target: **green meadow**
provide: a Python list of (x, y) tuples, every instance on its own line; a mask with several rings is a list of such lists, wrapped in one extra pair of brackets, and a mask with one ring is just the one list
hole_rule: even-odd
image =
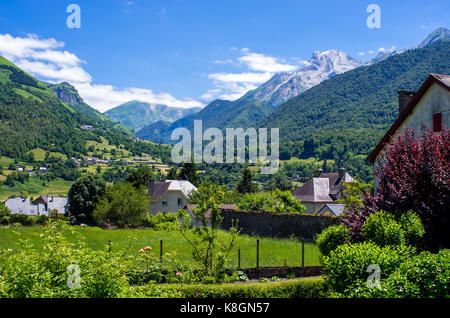
[[(192, 256), (192, 249), (178, 231), (167, 231), (148, 229), (134, 229), (106, 230), (96, 227), (86, 227), (72, 226), (64, 234), (68, 241), (72, 243), (83, 242), (90, 248), (97, 250), (104, 249), (110, 240), (112, 251), (133, 255), (137, 255), (139, 250), (146, 246), (150, 246), (157, 257), (159, 257), (160, 249), (160, 240), (163, 240), (163, 254), (169, 253), (171, 258), (175, 258), (180, 262), (190, 264), (194, 262)], [(286, 239), (265, 238), (243, 235), (239, 235), (231, 254), (227, 266), (231, 268), (237, 267), (238, 261), (238, 249), (241, 249), (241, 267), (256, 267), (256, 240), (260, 239), (260, 266), (301, 266), (301, 242), (294, 238)], [(26, 227), (8, 227), (2, 226), (0, 230), (0, 249), (18, 250), (26, 239), (37, 250), (42, 249), (42, 227), (38, 226)], [(305, 266), (320, 265), (320, 252), (314, 243), (305, 243)], [(219, 238), (227, 241), (231, 235), (225, 231), (219, 231)]]

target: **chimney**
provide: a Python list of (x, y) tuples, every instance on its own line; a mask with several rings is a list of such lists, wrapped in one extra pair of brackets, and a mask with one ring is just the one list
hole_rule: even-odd
[(154, 194), (155, 188), (155, 184), (154, 180), (150, 180), (149, 183), (149, 194), (152, 195)]
[(338, 169), (339, 175), (340, 177), (344, 175), (346, 171), (346, 169), (344, 168), (340, 168)]
[(399, 91), (398, 93), (399, 111), (399, 116), (414, 97), (416, 94), (416, 92), (412, 91)]
[(323, 173), (323, 169), (319, 168), (316, 173), (316, 177), (321, 177), (319, 176)]

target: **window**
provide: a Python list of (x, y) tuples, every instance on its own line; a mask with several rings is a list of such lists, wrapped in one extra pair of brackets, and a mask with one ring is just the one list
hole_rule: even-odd
[(436, 132), (440, 132), (442, 129), (442, 114), (440, 113), (435, 113), (437, 114), (433, 114), (433, 131)]
[(167, 206), (168, 204), (168, 202), (166, 201), (162, 201), (162, 206)]
[(178, 205), (182, 205), (183, 204), (183, 200), (180, 198), (178, 198)]

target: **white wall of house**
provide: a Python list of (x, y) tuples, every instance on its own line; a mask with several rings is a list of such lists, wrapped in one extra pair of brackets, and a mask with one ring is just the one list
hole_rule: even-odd
[(175, 213), (179, 210), (184, 208), (184, 207), (188, 202), (188, 198), (184, 195), (182, 191), (171, 191), (169, 190), (155, 202), (150, 204), (150, 209), (154, 215), (159, 212), (171, 213)]
[[(433, 129), (433, 114), (442, 113), (442, 126), (450, 127), (450, 93), (436, 83), (433, 83), (428, 89), (414, 108), (411, 114), (409, 114), (402, 124), (401, 128), (393, 134), (393, 140), (396, 140), (399, 133), (403, 133), (406, 126), (409, 129), (415, 129), (417, 135), (423, 133), (422, 128), (422, 124)], [(387, 147), (385, 147), (378, 155), (374, 162), (374, 167), (375, 169), (384, 156)], [(377, 180), (375, 177), (375, 188), (377, 188)]]
[[(406, 126), (410, 129), (416, 129), (417, 133), (422, 133), (421, 126), (423, 124), (433, 129), (433, 114), (442, 113), (442, 124), (446, 126), (447, 128), (450, 127), (450, 93), (441, 86), (436, 83), (433, 83), (422, 97), (414, 108), (411, 114), (407, 117), (403, 123), (403, 126)], [(400, 132), (404, 132), (404, 127), (401, 127)]]

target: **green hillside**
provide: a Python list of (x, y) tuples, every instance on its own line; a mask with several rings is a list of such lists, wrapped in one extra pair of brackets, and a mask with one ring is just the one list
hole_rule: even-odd
[(63, 102), (68, 105), (74, 110), (83, 114), (91, 118), (99, 121), (105, 124), (105, 125), (114, 127), (125, 132), (131, 133), (132, 129), (113, 120), (85, 103), (78, 93), (74, 86), (66, 82), (61, 82), (63, 83), (55, 84), (45, 83), (46, 86)]
[[(0, 57), (0, 136), (0, 156), (20, 159), (25, 157), (28, 152), (36, 148), (61, 153), (69, 157), (80, 157), (88, 155), (87, 140), (101, 142), (102, 137), (112, 145), (126, 150), (133, 154), (145, 153), (168, 160), (170, 154), (168, 148), (148, 142), (136, 141), (133, 135), (125, 133), (95, 118), (82, 113), (63, 102), (44, 84), (23, 71), (5, 58)], [(81, 125), (91, 125), (93, 130), (82, 130)]]
[[(303, 156), (312, 154), (325, 158), (332, 158), (333, 148), (346, 148), (356, 154), (367, 154), (398, 115), (398, 104), (397, 91), (402, 90), (417, 90), (422, 83), (430, 73), (450, 74), (450, 41), (443, 41), (421, 49), (410, 50), (369, 66), (362, 67), (336, 76), (314, 87), (285, 103), (257, 124), (258, 127), (280, 127), (280, 138), (283, 143), (291, 142), (289, 152), (286, 156)], [(306, 143), (294, 147), (297, 142), (309, 141)]]

